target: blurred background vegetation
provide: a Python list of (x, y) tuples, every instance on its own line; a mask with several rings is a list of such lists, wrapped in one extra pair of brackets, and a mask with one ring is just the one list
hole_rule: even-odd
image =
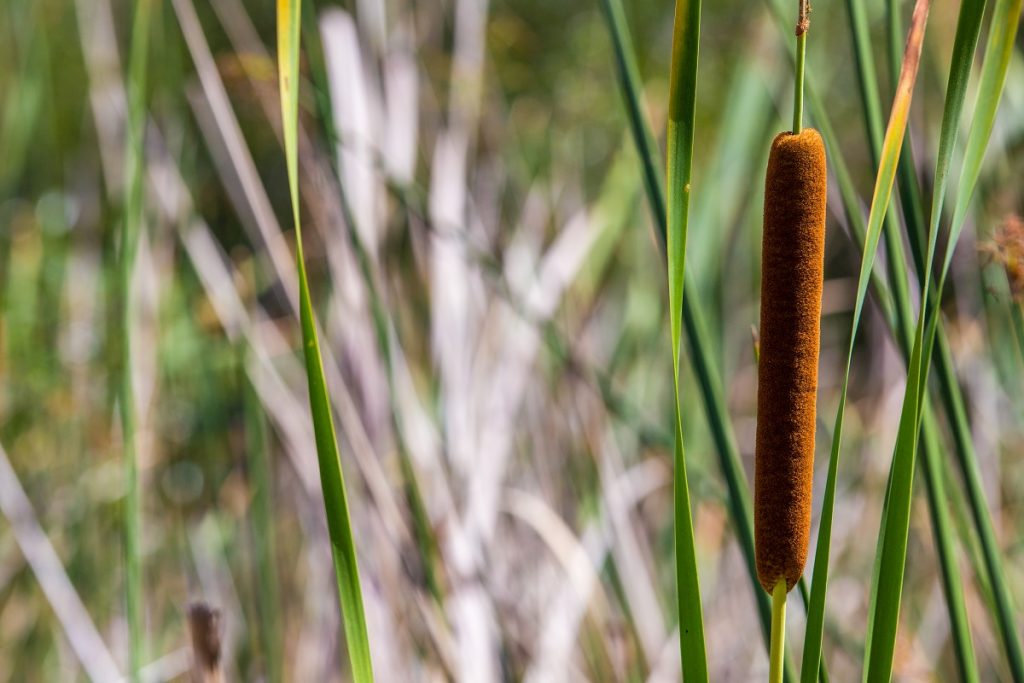
[[(325, 345), (378, 680), (678, 680), (671, 503), (672, 388), (664, 270), (600, 2), (352, 0), (346, 3), (305, 0), (300, 112), (302, 194), (307, 260)], [(339, 681), (346, 669), (301, 363), (274, 53), (274, 6), (270, 0), (158, 0), (148, 64), (145, 225), (133, 284), (137, 305), (134, 345), (142, 486), (146, 680), (173, 680), (191, 667), (186, 614), (190, 601), (205, 600), (223, 612), (223, 664), (230, 680)], [(86, 681), (81, 643), (97, 643), (123, 672), (128, 651), (123, 588), (121, 442), (117, 415), (115, 262), (124, 188), (125, 65), (133, 11), (128, 0), (6, 0), (0, 8), (0, 417), (0, 586), (0, 680)], [(689, 264), (727, 404), (729, 421), (749, 480), (753, 465), (761, 208), (768, 144), (791, 116), (790, 11), (780, 26), (771, 2), (704, 3)], [(1010, 589), (1024, 605), (1024, 336), (1020, 314), (1024, 237), (1008, 218), (1024, 209), (1024, 44), (1018, 36), (1001, 108), (943, 303), (946, 332)], [(834, 681), (859, 676), (873, 555), (905, 378), (904, 358), (872, 296), (857, 346), (839, 479), (824, 657)], [(750, 582), (730, 518), (726, 489), (697, 381), (684, 367), (684, 422), (712, 680), (762, 679), (768, 668)], [(953, 656), (924, 487), (917, 486), (895, 667), (897, 680), (954, 680)], [(875, 175), (858, 88), (846, 5), (817, 0), (809, 36), (808, 77), (823, 100), (860, 201), (869, 200)], [(824, 478), (860, 255), (831, 175), (820, 380), (817, 483)], [(947, 420), (940, 412), (943, 471), (982, 679), (1009, 680)], [(958, 4), (937, 0), (932, 10), (907, 140), (928, 197)], [(665, 130), (673, 3), (624, 2), (654, 131)], [(892, 93), (885, 2), (865, 1), (884, 109)], [(790, 637), (799, 644), (803, 606), (792, 610)]]

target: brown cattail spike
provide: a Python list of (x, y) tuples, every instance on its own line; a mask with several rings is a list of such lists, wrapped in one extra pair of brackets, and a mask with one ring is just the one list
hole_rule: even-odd
[(797, 583), (806, 562), (811, 514), (815, 418), (826, 204), (826, 157), (821, 135), (810, 127), (797, 134), (782, 132), (773, 141), (769, 158), (765, 191), (761, 297), (757, 430), (756, 437), (755, 496), (756, 564), (761, 585), (770, 593), (780, 578), (786, 578), (788, 591)]

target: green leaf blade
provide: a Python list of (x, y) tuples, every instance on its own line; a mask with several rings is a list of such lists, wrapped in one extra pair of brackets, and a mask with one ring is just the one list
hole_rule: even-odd
[(668, 255), (668, 279), (676, 426), (674, 456), (674, 513), (677, 591), (680, 625), (680, 648), (684, 681), (708, 681), (708, 675), (698, 574), (682, 432), (682, 418), (679, 377), (683, 290), (685, 279), (685, 253), (690, 201), (701, 5), (700, 0), (679, 0), (676, 4), (670, 81), (667, 165), (666, 244)]
[(360, 583), (357, 557), (335, 431), (303, 256), (299, 205), (297, 152), (298, 104), (298, 63), (301, 9), (299, 0), (277, 0), (278, 56), (279, 82), (289, 187), (297, 239), (296, 252), (299, 283), (300, 320), (311, 410), (321, 483), (352, 676), (355, 683), (371, 683), (374, 679)]
[(136, 400), (133, 383), (133, 358), (131, 334), (134, 319), (132, 283), (137, 247), (145, 217), (145, 167), (146, 82), (151, 18), (151, 0), (142, 0), (136, 4), (132, 30), (127, 88), (128, 108), (125, 153), (126, 180), (117, 278), (120, 309), (120, 364), (118, 382), (118, 401), (123, 451), (122, 457), (125, 480), (125, 497), (123, 517), (125, 564), (125, 591), (129, 648), (129, 680), (139, 681), (145, 653), (142, 553), (141, 547), (142, 525), (142, 505), (138, 462)]

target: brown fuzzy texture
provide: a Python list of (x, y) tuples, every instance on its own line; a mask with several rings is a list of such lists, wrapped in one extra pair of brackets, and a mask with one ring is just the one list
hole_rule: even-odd
[(824, 145), (818, 131), (807, 127), (797, 135), (785, 131), (774, 138), (769, 158), (765, 190), (762, 268), (755, 477), (755, 522), (756, 564), (761, 585), (770, 593), (780, 578), (786, 578), (788, 591), (800, 578), (806, 561), (811, 516), (815, 419), (826, 205), (826, 162)]

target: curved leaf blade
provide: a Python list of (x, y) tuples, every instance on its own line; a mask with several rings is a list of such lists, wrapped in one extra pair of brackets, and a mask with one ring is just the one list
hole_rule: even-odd
[(666, 235), (674, 392), (675, 397), (674, 500), (677, 595), (680, 624), (680, 647), (684, 681), (708, 681), (701, 602), (683, 440), (679, 375), (685, 254), (690, 201), (701, 5), (700, 0), (678, 0), (676, 4), (670, 77), (670, 108), (668, 125)]
[(279, 83), (289, 188), (296, 235), (296, 253), (299, 281), (300, 317), (310, 402), (322, 489), (345, 633), (353, 679), (357, 683), (373, 683), (373, 673), (359, 575), (357, 559), (337, 442), (303, 257), (299, 203), (297, 153), (299, 54), (301, 0), (277, 0), (277, 19)]

